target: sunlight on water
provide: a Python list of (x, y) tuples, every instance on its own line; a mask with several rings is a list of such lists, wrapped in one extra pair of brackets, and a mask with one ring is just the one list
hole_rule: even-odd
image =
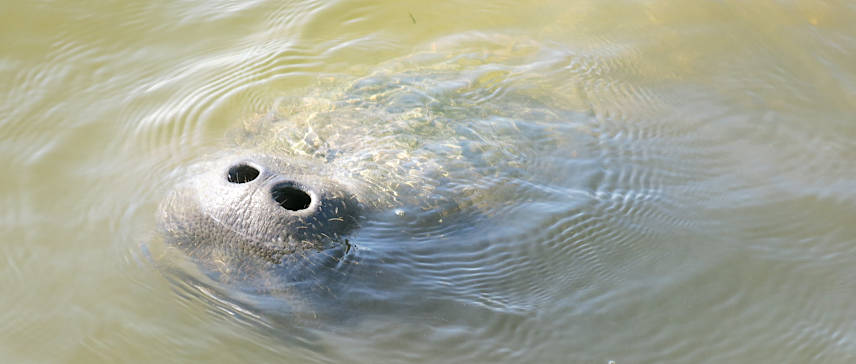
[[(852, 362), (856, 356), (856, 313), (851, 302), (856, 288), (856, 123), (856, 7), (851, 2), (781, 1), (678, 2), (674, 1), (382, 2), (260, 1), (76, 4), (65, 2), (23, 2), (0, 5), (0, 151), (6, 177), (0, 188), (0, 274), (0, 357), (2, 362), (490, 362), (519, 363)], [(157, 228), (158, 204), (175, 185), (206, 170), (211, 157), (244, 151), (315, 163), (317, 172), (355, 190), (366, 210), (343, 255), (291, 260), (285, 278), (274, 275), (242, 286), (220, 279), (167, 241)]]

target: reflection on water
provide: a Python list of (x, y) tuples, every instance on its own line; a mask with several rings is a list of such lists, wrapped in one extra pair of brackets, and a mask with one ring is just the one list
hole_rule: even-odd
[[(8, 362), (224, 361), (363, 362), (850, 362), (856, 355), (856, 313), (850, 304), (856, 283), (856, 194), (856, 128), (852, 122), (856, 101), (856, 9), (850, 2), (713, 2), (688, 5), (672, 1), (516, 3), (220, 2), (116, 3), (112, 4), (18, 3), (0, 6), (0, 156), (7, 162), (0, 197), (2, 208), (0, 355)], [(308, 290), (248, 292), (217, 283), (160, 240), (154, 225), (156, 205), (168, 189), (190, 173), (189, 164), (235, 143), (275, 153), (322, 161), (359, 187), (373, 208), (352, 240), (356, 247), (345, 266)]]

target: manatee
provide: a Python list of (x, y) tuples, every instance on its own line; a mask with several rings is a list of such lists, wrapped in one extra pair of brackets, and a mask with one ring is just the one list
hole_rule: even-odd
[[(467, 233), (483, 236), (504, 218), (519, 212), (513, 208), (522, 200), (554, 199), (551, 191), (531, 186), (569, 183), (567, 161), (576, 153), (575, 124), (568, 121), (588, 118), (587, 114), (557, 106), (560, 95), (540, 93), (540, 87), (520, 87), (544, 78), (531, 65), (541, 49), (528, 43), (512, 50), (501, 42), (486, 50), (482, 42), (469, 59), (457, 49), (458, 56), (429, 52), (382, 64), (366, 75), (332, 77), (280, 99), (279, 103), (246, 118), (227, 135), (225, 146), (186, 168), (183, 178), (161, 203), (158, 215), (160, 229), (167, 244), (183, 252), (216, 281), (254, 292), (284, 292), (295, 287), (334, 290), (325, 279), (347, 281), (348, 270), (360, 262), (359, 250), (370, 241), (386, 241), (400, 249), (425, 238)], [(381, 257), (363, 254), (365, 267), (396, 259), (393, 254)], [(364, 278), (355, 284), (369, 284)]]

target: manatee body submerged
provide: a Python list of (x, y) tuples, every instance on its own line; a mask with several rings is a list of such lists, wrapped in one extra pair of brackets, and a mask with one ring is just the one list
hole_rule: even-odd
[(579, 114), (552, 108), (524, 90), (512, 94), (496, 84), (497, 78), (515, 71), (513, 63), (500, 73), (496, 64), (487, 63), (476, 67), (440, 57), (413, 72), (411, 60), (396, 62), (367, 77), (315, 87), (320, 91), (286, 99), (270, 112), (249, 118), (232, 135), (232, 145), (190, 167), (186, 176), (161, 204), (159, 223), (167, 244), (178, 248), (219, 281), (264, 288), (318, 281), (327, 271), (338, 274), (362, 243), (353, 236), (368, 224), (385, 239), (400, 245), (427, 236), (442, 236), (452, 231), (490, 227), (485, 221), (518, 198), (535, 199), (538, 192), (524, 185), (527, 178), (554, 179), (565, 175), (558, 166), (543, 168), (571, 152), (566, 120)]

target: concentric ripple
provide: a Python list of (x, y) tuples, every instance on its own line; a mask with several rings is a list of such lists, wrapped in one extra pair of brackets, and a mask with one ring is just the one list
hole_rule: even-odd
[[(0, 362), (470, 362), (475, 363), (852, 362), (856, 355), (856, 312), (851, 304), (856, 287), (856, 179), (855, 7), (849, 2), (698, 2), (689, 7), (680, 1), (472, 2), (210, 1), (132, 2), (6, 2), (0, 11), (0, 156), (5, 163), (0, 188), (0, 287)], [(162, 195), (198, 170), (199, 162), (226, 150), (253, 151), (322, 164), (329, 178), (354, 190), (365, 209), (358, 227), (337, 250), (298, 256), (240, 285), (211, 272), (160, 238), (153, 216)]]

